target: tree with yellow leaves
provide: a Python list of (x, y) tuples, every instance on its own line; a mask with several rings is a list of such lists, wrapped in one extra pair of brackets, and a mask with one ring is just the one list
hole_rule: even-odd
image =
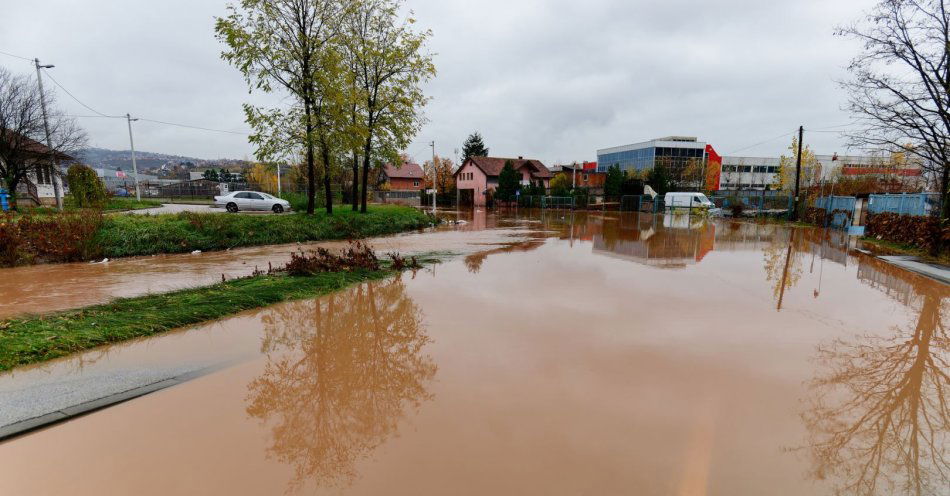
[(273, 194), (277, 194), (277, 182), (276, 167), (260, 163), (256, 163), (247, 171), (247, 179), (249, 184), (260, 191)]
[[(795, 187), (798, 143), (797, 137), (793, 137), (792, 141), (788, 149), (790, 153), (789, 157), (783, 154), (780, 158), (780, 162), (778, 174), (778, 181), (776, 188), (783, 191), (794, 191)], [(817, 160), (814, 153), (807, 144), (802, 147), (801, 168), (801, 188), (804, 189), (818, 182), (822, 176), (821, 164)]]

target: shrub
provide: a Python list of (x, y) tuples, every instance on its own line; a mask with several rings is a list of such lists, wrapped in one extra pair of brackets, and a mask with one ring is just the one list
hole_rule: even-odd
[(325, 248), (321, 248), (308, 252), (296, 252), (291, 254), (291, 259), (283, 269), (290, 275), (297, 276), (311, 276), (319, 273), (358, 270), (366, 270), (375, 271), (380, 269), (379, 261), (372, 250), (364, 243), (357, 241), (351, 242), (341, 255), (335, 255)]
[(99, 256), (100, 251), (94, 239), (103, 222), (101, 214), (97, 212), (85, 211), (65, 214), (36, 216), (28, 215), (17, 218), (7, 214), (0, 222), (0, 262), (5, 266), (12, 266), (42, 262), (71, 262), (87, 260)]
[(946, 250), (950, 244), (950, 226), (948, 222), (936, 217), (913, 216), (901, 215), (894, 213), (881, 213), (870, 215), (866, 226), (865, 235), (874, 238), (902, 244), (916, 246), (934, 253), (940, 253)]
[(102, 208), (108, 197), (103, 184), (92, 169), (82, 164), (74, 164), (68, 168), (67, 176), (67, 180), (71, 195), (76, 207), (83, 208)]
[(746, 207), (744, 203), (741, 198), (735, 197), (731, 197), (727, 199), (729, 204), (728, 209), (730, 213), (733, 217), (740, 217), (745, 213)]

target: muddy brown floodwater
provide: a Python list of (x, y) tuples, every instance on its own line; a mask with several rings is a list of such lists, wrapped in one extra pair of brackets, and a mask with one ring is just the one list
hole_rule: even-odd
[[(119, 297), (132, 297), (149, 293), (170, 291), (220, 282), (223, 275), (229, 279), (248, 276), (258, 267), (265, 268), (271, 263), (276, 266), (288, 262), (291, 252), (324, 247), (335, 249), (345, 246), (345, 241), (324, 242), (262, 246), (196, 254), (179, 254), (124, 258), (103, 263), (54, 264), (0, 269), (0, 319), (27, 314), (40, 314), (103, 303)], [(379, 252), (423, 253), (434, 252), (466, 253), (485, 245), (502, 245), (522, 241), (532, 233), (514, 229), (519, 223), (506, 219), (491, 219), (493, 229), (485, 230), (486, 217), (474, 222), (471, 212), (463, 225), (448, 225), (424, 231), (370, 239), (368, 243)]]
[[(506, 245), (486, 247), (432, 269), (359, 286), (334, 295), (279, 305), (175, 333), (176, 342), (189, 343), (181, 335), (228, 337), (252, 349), (253, 359), (190, 382), (0, 444), (0, 493), (16, 495), (319, 494), (376, 495), (463, 494), (715, 495), (948, 494), (948, 363), (950, 346), (944, 321), (947, 286), (850, 250), (848, 238), (837, 232), (660, 216), (547, 213), (483, 218), (472, 224), (546, 234)], [(154, 346), (158, 337), (113, 347), (105, 362)]]

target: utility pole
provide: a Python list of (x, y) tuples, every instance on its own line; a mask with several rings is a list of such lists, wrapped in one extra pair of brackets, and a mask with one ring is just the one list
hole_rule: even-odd
[(435, 144), (434, 140), (429, 143), (432, 148), (432, 172), (433, 176), (432, 201), (432, 214), (435, 215), (436, 214), (437, 186), (437, 170), (436, 163)]
[(279, 161), (276, 165), (277, 171), (277, 187), (278, 197), (282, 196), (281, 195), (281, 191), (280, 170), (280, 165)]
[(139, 179), (137, 171), (137, 166), (134, 145), (131, 123), (138, 120), (130, 117), (130, 114), (127, 113), (127, 118), (129, 134), (130, 139), (131, 155), (133, 170), (135, 184), (136, 200), (141, 201), (140, 189), (139, 184)]
[(576, 174), (577, 162), (574, 162), (572, 166), (572, 189), (576, 189)]
[(802, 160), (803, 132), (803, 126), (800, 126), (799, 130), (798, 149), (796, 164), (796, 174), (794, 196), (794, 203), (793, 220), (798, 220), (799, 216), (799, 204), (800, 184)]
[(56, 162), (56, 153), (52, 146), (46, 103), (41, 73), (41, 69), (53, 68), (55, 65), (41, 65), (37, 57), (34, 61), (37, 74), (38, 84), (41, 100), (41, 106), (44, 124), (45, 136), (50, 155), (50, 170), (51, 178), (53, 183), (56, 206), (59, 211), (63, 211), (63, 201), (62, 192), (61, 175)]

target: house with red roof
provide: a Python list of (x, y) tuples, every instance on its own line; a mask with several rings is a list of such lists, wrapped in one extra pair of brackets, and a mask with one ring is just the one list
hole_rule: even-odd
[(464, 162), (454, 174), (459, 197), (459, 204), (464, 205), (466, 204), (484, 208), (493, 191), (497, 188), (499, 175), (506, 162), (511, 161), (514, 169), (521, 174), (523, 184), (536, 183), (541, 182), (547, 189), (553, 174), (544, 164), (537, 160), (520, 157), (515, 159), (492, 157), (471, 157)]
[(422, 167), (416, 163), (406, 161), (400, 166), (396, 166), (392, 164), (385, 164), (380, 175), (380, 185), (388, 185), (389, 191), (418, 191), (424, 189), (424, 173)]

